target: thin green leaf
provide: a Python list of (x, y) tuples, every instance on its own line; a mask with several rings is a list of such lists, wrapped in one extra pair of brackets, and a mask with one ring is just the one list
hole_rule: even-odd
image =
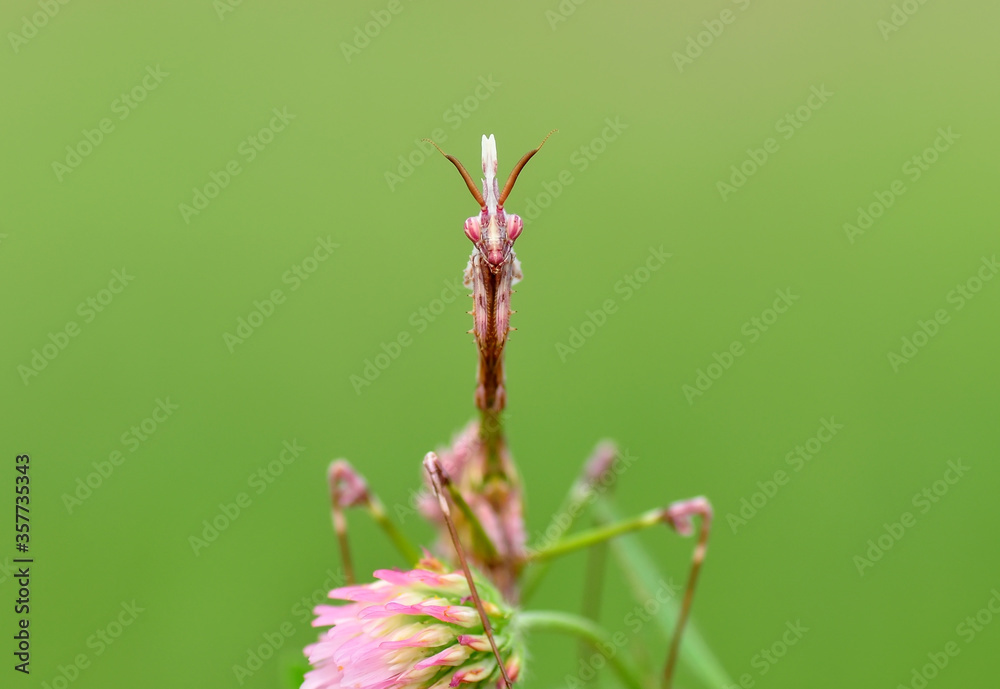
[[(610, 546), (637, 600), (649, 600), (659, 588), (662, 575), (636, 536), (625, 535), (610, 542)], [(691, 620), (687, 625), (680, 653), (681, 660), (694, 672), (705, 685), (710, 687), (731, 686), (732, 681)], [(668, 641), (673, 632), (679, 610), (678, 602), (672, 598), (660, 608), (662, 613), (655, 618), (664, 639)], [(595, 513), (601, 521), (614, 523), (622, 518), (605, 498), (599, 498), (594, 505)]]
[(299, 689), (303, 684), (305, 674), (309, 671), (310, 667), (301, 656), (301, 651), (293, 657), (286, 654), (282, 659), (282, 670), (283, 680), (282, 685), (290, 689)]

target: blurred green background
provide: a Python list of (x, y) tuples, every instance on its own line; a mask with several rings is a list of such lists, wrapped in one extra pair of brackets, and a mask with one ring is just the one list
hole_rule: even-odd
[[(542, 531), (597, 439), (612, 437), (639, 460), (618, 480), (615, 493), (628, 513), (701, 493), (711, 498), (719, 515), (694, 612), (700, 629), (734, 679), (756, 687), (914, 686), (914, 675), (951, 641), (961, 650), (928, 685), (959, 688), (994, 682), (1000, 623), (959, 627), (993, 600), (1000, 578), (996, 541), (998, 321), (1000, 286), (989, 263), (998, 254), (996, 2), (589, 2), (99, 3), (11, 0), (0, 9), (3, 115), (0, 247), (4, 501), (13, 504), (14, 454), (31, 454), (32, 660), (30, 678), (13, 672), (13, 506), (0, 553), (3, 687), (275, 687), (314, 634), (305, 611), (338, 566), (324, 477), (329, 460), (346, 456), (365, 474), (414, 540), (428, 543), (433, 534), (406, 509), (425, 452), (442, 444), (472, 416), (475, 358), (465, 300), (437, 302), (461, 274), (470, 249), (461, 224), (477, 208), (449, 163), (418, 148), (427, 135), (476, 169), (482, 133), (496, 133), (502, 174), (555, 126), (560, 130), (525, 170), (507, 205), (528, 218), (517, 248), (526, 275), (514, 298), (516, 332), (508, 348), (509, 440), (528, 487), (530, 533)], [(577, 667), (573, 641), (538, 636), (524, 687), (558, 687)], [(404, 564), (364, 515), (351, 515), (352, 538), (361, 570)], [(561, 561), (533, 605), (577, 609), (584, 558)], [(658, 531), (641, 537), (673, 577), (682, 578), (692, 543)], [(607, 628), (619, 631), (632, 604), (614, 576), (602, 610)], [(233, 670), (275, 633), (284, 636), (280, 650), (247, 679)], [(244, 492), (244, 507), (212, 543), (191, 545), (210, 522)], [(351, 383), (403, 332), (412, 342), (362, 387)], [(827, 419), (843, 427), (807, 461), (795, 458)], [(775, 663), (765, 655), (797, 621), (809, 631)], [(644, 272), (652, 249), (671, 254), (656, 271)], [(780, 290), (793, 305), (770, 313)]]

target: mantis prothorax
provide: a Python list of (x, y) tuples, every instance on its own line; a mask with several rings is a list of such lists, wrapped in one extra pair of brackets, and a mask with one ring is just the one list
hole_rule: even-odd
[[(692, 498), (613, 524), (603, 524), (539, 549), (526, 548), (521, 484), (506, 444), (502, 421), (506, 401), (503, 356), (510, 328), (512, 286), (523, 276), (512, 246), (523, 231), (523, 220), (503, 207), (526, 163), (540, 150), (551, 133), (537, 147), (524, 155), (513, 168), (502, 190), (499, 186), (495, 137), (482, 136), (482, 185), (480, 189), (460, 160), (439, 150), (458, 170), (481, 211), (464, 222), (464, 233), (474, 245), (465, 274), (465, 285), (472, 290), (475, 341), (479, 352), (478, 376), (474, 399), (481, 418), (469, 426), (440, 457), (430, 452), (423, 461), (433, 498), (424, 502), (423, 513), (441, 526), (443, 547), (452, 551), (468, 581), (473, 598), (507, 686), (511, 682), (495, 643), (469, 568), (470, 564), (482, 570), (512, 604), (533, 592), (552, 558), (658, 524), (667, 524), (683, 536), (693, 533), (692, 517), (700, 517), (700, 527), (687, 584), (662, 675), (662, 687), (670, 687), (697, 580), (706, 551), (712, 511), (706, 498)], [(343, 507), (365, 506), (412, 565), (420, 556), (385, 515), (385, 511), (364, 482), (346, 463), (338, 462), (329, 474), (334, 504), (333, 518), (345, 567), (351, 565)], [(615, 451), (604, 446), (588, 464), (584, 477), (567, 499), (570, 505), (586, 496), (586, 490), (609, 472)], [(573, 631), (592, 643), (597, 633), (591, 620), (560, 614), (537, 627)], [(624, 681), (634, 687), (646, 686), (625, 667), (616, 667)], [(527, 582), (522, 581), (522, 571), (531, 564), (535, 568)], [(579, 514), (575, 508), (562, 514)]]

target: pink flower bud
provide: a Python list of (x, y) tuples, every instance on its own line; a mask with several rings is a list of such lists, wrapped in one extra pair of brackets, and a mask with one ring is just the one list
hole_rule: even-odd
[(667, 509), (667, 521), (673, 525), (678, 534), (689, 537), (693, 532), (693, 525), (691, 519), (694, 515), (701, 516), (703, 520), (710, 521), (713, 513), (710, 503), (705, 497), (697, 497), (673, 503)]
[[(305, 648), (305, 652), (313, 668), (307, 674), (301, 689), (441, 689), (466, 684), (496, 683), (501, 680), (500, 669), (477, 613), (469, 601), (470, 589), (463, 575), (445, 571), (438, 561), (427, 559), (421, 562), (422, 568), (404, 572), (385, 570), (375, 572), (376, 581), (362, 585), (341, 587), (330, 592), (330, 597), (349, 602), (343, 605), (317, 605), (314, 626), (328, 626), (317, 642)], [(483, 578), (476, 576), (476, 587), (483, 601), (500, 655), (514, 677), (521, 669), (523, 653), (522, 643), (513, 623), (514, 611), (502, 599), (498, 590)]]
[(367, 504), (370, 498), (366, 482), (347, 460), (339, 459), (332, 462), (328, 470), (328, 479), (332, 504), (341, 508), (353, 507)]

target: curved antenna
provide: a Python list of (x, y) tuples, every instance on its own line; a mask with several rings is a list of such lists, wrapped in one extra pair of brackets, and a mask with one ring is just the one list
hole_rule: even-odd
[(499, 197), (498, 205), (502, 206), (513, 187), (517, 177), (520, 172), (533, 155), (539, 151), (550, 136), (558, 130), (553, 128), (546, 136), (536, 149), (529, 152), (522, 157), (513, 169)]
[(425, 138), (422, 140), (430, 143), (443, 155), (454, 164), (459, 171), (476, 201), (480, 204), (481, 208), (485, 208), (486, 204), (481, 193), (473, 181), (469, 173), (458, 159), (444, 152), (433, 140)]

